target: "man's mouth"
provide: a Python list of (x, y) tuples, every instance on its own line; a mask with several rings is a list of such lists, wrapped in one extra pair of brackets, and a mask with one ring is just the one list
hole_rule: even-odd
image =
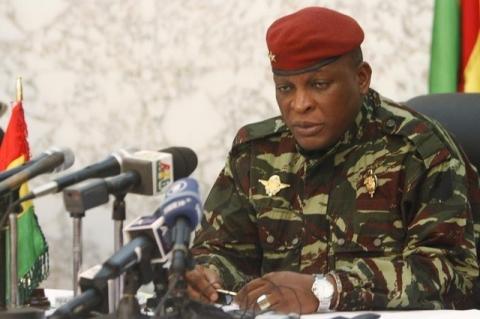
[(312, 136), (317, 135), (325, 128), (325, 124), (321, 123), (316, 123), (302, 122), (300, 123), (295, 123), (292, 125), (292, 129), (295, 134), (295, 135), (304, 136)]

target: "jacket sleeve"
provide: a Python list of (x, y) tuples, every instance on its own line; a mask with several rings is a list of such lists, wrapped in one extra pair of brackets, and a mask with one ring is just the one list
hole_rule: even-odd
[[(245, 162), (236, 158), (236, 166), (232, 165), (232, 158), (230, 154), (225, 166), (219, 175), (205, 203), (205, 211), (200, 228), (196, 231), (192, 252), (197, 263), (204, 264), (214, 268), (219, 274), (226, 289), (237, 290), (254, 277), (258, 277), (261, 259), (258, 244), (258, 235), (256, 225), (256, 215), (248, 200), (248, 187), (244, 191), (240, 185), (248, 185), (248, 167), (240, 174), (237, 162)], [(232, 172), (232, 166), (236, 168)]]
[(412, 165), (405, 176), (405, 187), (403, 200), (405, 236), (403, 247), (398, 253), (387, 256), (367, 258), (360, 256), (347, 266), (339, 267), (335, 271), (342, 286), (337, 310), (383, 309), (428, 309), (451, 308), (471, 308), (472, 291), (479, 274), (478, 260), (475, 247), (473, 221), (465, 178), (465, 164), (452, 156), (440, 161), (433, 160), (430, 166), (422, 172), (419, 166)]

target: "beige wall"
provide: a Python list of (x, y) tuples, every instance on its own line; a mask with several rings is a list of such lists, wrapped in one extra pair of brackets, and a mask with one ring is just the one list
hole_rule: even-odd
[[(76, 155), (75, 169), (99, 160), (114, 150), (127, 146), (151, 149), (180, 145), (191, 147), (199, 156), (199, 166), (194, 175), (200, 181), (204, 195), (213, 183), (236, 131), (241, 125), (277, 114), (264, 37), (266, 28), (276, 18), (305, 6), (317, 4), (340, 10), (355, 17), (363, 27), (366, 34), (363, 53), (374, 69), (373, 86), (383, 94), (397, 100), (403, 100), (426, 92), (433, 0), (339, 0), (335, 1), (223, 0), (212, 1), (204, 0), (127, 0), (123, 1), (91, 0), (0, 0), (0, 101), (13, 100), (15, 80), (20, 74), (24, 79), (26, 115), (30, 130), (30, 143), (34, 155), (53, 145), (72, 147)], [(52, 288), (71, 288), (71, 221), (64, 209), (61, 194), (35, 201), (40, 221), (50, 245), (52, 274), (45, 285)], [(113, 243), (110, 204), (88, 212), (84, 222), (85, 250), (85, 267), (101, 262), (111, 254)], [(160, 199), (127, 196), (128, 219), (153, 212)], [(36, 185), (48, 180), (45, 176), (30, 183)], [(3, 126), (8, 116), (4, 116), (0, 121)]]

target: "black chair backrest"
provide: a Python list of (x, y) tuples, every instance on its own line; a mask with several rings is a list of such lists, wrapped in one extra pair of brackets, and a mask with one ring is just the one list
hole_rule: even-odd
[(408, 100), (405, 104), (413, 109), (430, 117), (441, 123), (454, 137), (457, 142), (461, 145), (473, 165), (480, 171), (480, 93), (444, 93), (440, 94), (423, 95)]

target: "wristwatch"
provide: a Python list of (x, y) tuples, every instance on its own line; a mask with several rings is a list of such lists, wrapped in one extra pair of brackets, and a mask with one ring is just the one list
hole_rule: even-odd
[(335, 288), (333, 284), (322, 274), (314, 274), (314, 281), (311, 289), (316, 298), (319, 300), (319, 305), (317, 311), (318, 312), (322, 311), (329, 310), (331, 305), (331, 301), (333, 297)]

